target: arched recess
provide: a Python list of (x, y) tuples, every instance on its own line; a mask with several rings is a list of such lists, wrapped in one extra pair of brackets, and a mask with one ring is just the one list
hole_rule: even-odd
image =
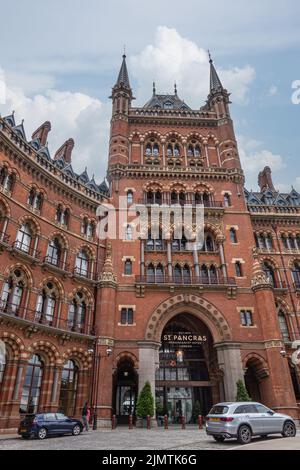
[(266, 389), (267, 383), (266, 379), (269, 377), (269, 369), (268, 364), (264, 358), (260, 355), (256, 353), (250, 353), (244, 358), (243, 363), (244, 368), (245, 372), (245, 382), (247, 390), (249, 394), (253, 401), (264, 402), (267, 391)]
[(232, 340), (232, 333), (227, 321), (219, 310), (212, 304), (199, 296), (187, 294), (181, 294), (170, 298), (163, 302), (156, 308), (148, 322), (145, 333), (145, 340), (160, 343), (163, 330), (166, 324), (175, 316), (183, 312), (189, 313), (200, 319), (209, 329), (213, 337), (214, 343), (218, 343)]

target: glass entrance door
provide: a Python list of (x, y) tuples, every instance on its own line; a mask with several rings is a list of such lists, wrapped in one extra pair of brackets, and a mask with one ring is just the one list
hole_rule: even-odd
[(134, 387), (126, 385), (120, 385), (117, 387), (116, 400), (116, 415), (121, 418), (125, 418), (129, 416), (134, 413), (135, 409), (135, 404), (136, 396), (135, 392)]

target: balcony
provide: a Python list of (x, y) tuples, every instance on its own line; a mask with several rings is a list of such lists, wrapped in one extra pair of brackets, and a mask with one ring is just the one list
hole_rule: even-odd
[[(147, 200), (147, 198), (143, 198), (138, 200), (138, 204), (143, 205), (150, 207), (154, 205), (158, 206), (167, 205), (165, 206), (176, 207), (182, 207), (189, 206), (195, 208), (196, 208), (202, 205), (202, 203), (197, 203), (194, 201), (183, 201), (185, 200), (177, 201), (170, 201), (166, 200), (164, 201), (160, 200), (156, 201)], [(210, 208), (219, 209), (223, 209), (224, 207), (223, 202), (219, 201), (206, 201), (203, 203), (204, 209), (212, 209)]]
[(300, 291), (300, 280), (298, 281), (294, 281), (294, 286), (296, 290), (296, 291)]
[(17, 240), (12, 245), (12, 250), (17, 252), (22, 256), (28, 259), (28, 258), (32, 261), (38, 262), (40, 259), (41, 252), (31, 246), (21, 242)]
[(143, 276), (136, 276), (136, 284), (157, 285), (167, 285), (190, 286), (229, 286), (236, 287), (236, 282), (235, 278), (226, 278), (222, 276), (209, 278), (204, 276), (188, 276), (184, 277), (170, 276), (158, 276), (147, 275)]
[(47, 255), (44, 259), (43, 264), (50, 268), (51, 269), (62, 272), (66, 274), (70, 272), (70, 265), (62, 260), (55, 258), (52, 257)]
[(73, 271), (73, 275), (76, 277), (80, 278), (82, 280), (86, 280), (84, 281), (90, 282), (94, 281), (94, 273), (91, 271), (82, 267), (74, 267)]
[(19, 321), (29, 325), (31, 324), (36, 325), (37, 328), (46, 329), (55, 329), (70, 332), (70, 333), (94, 336), (95, 333), (93, 325), (86, 323), (80, 324), (70, 320), (66, 319), (59, 319), (46, 314), (42, 314), (34, 310), (22, 307), (18, 307), (17, 305), (10, 304), (4, 305), (6, 304), (0, 301), (0, 314), (9, 318), (13, 318)]

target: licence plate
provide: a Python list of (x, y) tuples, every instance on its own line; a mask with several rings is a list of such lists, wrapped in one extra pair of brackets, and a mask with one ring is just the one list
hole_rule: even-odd
[(20, 431), (22, 433), (26, 433), (27, 431), (27, 429), (25, 428), (21, 428)]
[(210, 421), (215, 422), (220, 422), (220, 418), (211, 418)]

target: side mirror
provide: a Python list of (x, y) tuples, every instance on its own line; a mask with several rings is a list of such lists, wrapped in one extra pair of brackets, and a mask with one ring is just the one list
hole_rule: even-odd
[(269, 414), (271, 416), (272, 416), (276, 413), (271, 410), (270, 410), (266, 413)]

